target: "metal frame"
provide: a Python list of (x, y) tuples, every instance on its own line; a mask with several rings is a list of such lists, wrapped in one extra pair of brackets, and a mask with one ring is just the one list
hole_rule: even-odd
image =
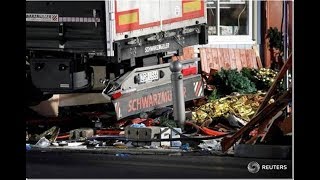
[[(249, 8), (248, 6), (249, 12), (248, 16), (249, 18), (249, 34), (247, 35), (238, 35), (222, 36), (218, 34), (220, 34), (220, 0), (217, 0), (217, 33), (218, 35), (209, 35), (208, 40), (209, 38), (209, 44), (226, 44), (224, 43), (233, 44), (237, 44), (242, 43), (240, 44), (245, 44), (249, 43), (250, 44), (254, 44), (253, 37), (253, 1), (251, 0), (247, 0), (245, 1), (249, 1)], [(234, 2), (231, 3), (235, 4)], [(207, 9), (209, 9), (208, 6)]]

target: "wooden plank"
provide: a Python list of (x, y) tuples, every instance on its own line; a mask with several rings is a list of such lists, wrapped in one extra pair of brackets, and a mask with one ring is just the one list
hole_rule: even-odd
[(285, 92), (278, 98), (276, 103), (269, 104), (266, 106), (258, 113), (244, 126), (234, 134), (230, 137), (224, 137), (221, 142), (222, 151), (224, 152), (227, 150), (235, 143), (246, 133), (250, 132), (257, 124), (270, 119), (270, 118), (274, 116), (282, 109), (291, 101), (292, 94), (292, 90), (290, 88), (289, 90)]
[(207, 61), (208, 71), (210, 74), (210, 69), (212, 65), (212, 56), (211, 49), (210, 48), (206, 48)]
[(246, 57), (247, 67), (249, 68), (253, 68), (251, 57), (251, 54), (250, 49), (246, 49), (245, 51), (246, 53)]
[(60, 99), (60, 95), (56, 94), (49, 99), (45, 101), (43, 101), (39, 104), (35, 106), (31, 106), (30, 108), (36, 112), (43, 116), (50, 117), (58, 117), (59, 111)]
[(257, 45), (253, 45), (253, 47), (252, 47), (255, 53), (257, 64), (258, 68), (262, 68), (263, 67), (260, 56)]
[(207, 59), (207, 70), (209, 74), (210, 72), (210, 66), (211, 60), (211, 56), (210, 52), (208, 48), (206, 48), (205, 51)]
[(263, 66), (262, 62), (260, 58), (260, 56), (256, 56), (256, 59), (259, 70), (261, 68), (263, 68)]
[(188, 56), (188, 52), (189, 54), (188, 49), (186, 46), (184, 49), (183, 47), (183, 54), (181, 60), (183, 57), (183, 59)]
[(60, 94), (59, 97), (59, 107), (69, 106), (82, 105), (96, 104), (107, 103), (108, 101), (107, 99), (103, 97), (101, 93), (75, 93), (71, 94)]
[(247, 141), (246, 140), (246, 144), (255, 144), (258, 139), (261, 141), (259, 142), (263, 142), (264, 139), (268, 133), (272, 125), (279, 120), (284, 118), (282, 116), (283, 112), (281, 109), (277, 114), (269, 119), (270, 120), (266, 119), (264, 121), (260, 123), (258, 128), (257, 135), (256, 135), (252, 137)]
[(192, 59), (193, 57), (194, 51), (194, 47), (187, 47), (185, 48), (187, 52), (186, 56), (184, 56), (184, 59), (188, 60), (186, 59)]
[[(227, 69), (231, 68), (232, 69), (236, 69), (240, 70), (244, 67), (253, 68), (259, 68), (260, 66), (257, 61), (257, 57), (255, 51), (252, 49), (243, 49), (219, 48), (215, 48), (209, 47), (211, 48), (201, 48), (199, 49), (201, 61), (201, 67), (203, 71), (209, 73), (211, 69), (215, 69), (219, 70), (222, 68)], [(194, 55), (194, 49), (189, 47), (186, 50), (186, 55), (182, 58), (186, 59), (191, 59)]]
[(208, 70), (207, 60), (205, 50), (205, 48), (201, 48), (199, 49), (200, 53), (200, 58), (202, 72), (203, 71), (207, 73), (209, 73)]
[(220, 67), (216, 62), (217, 57), (218, 59), (217, 50), (216, 48), (210, 48), (211, 56), (211, 60), (212, 66), (210, 66), (210, 69), (214, 69), (219, 70), (220, 68)]
[(205, 64), (206, 59), (203, 55), (203, 49), (201, 48), (199, 48), (200, 58), (201, 71), (206, 72), (205, 67), (206, 67)]
[(284, 134), (292, 133), (292, 115), (289, 116), (282, 121), (279, 125), (280, 128)]
[(242, 68), (245, 67), (249, 67), (247, 66), (246, 55), (246, 50), (244, 49), (240, 49), (240, 56), (242, 67)]
[(226, 69), (231, 69), (231, 64), (229, 55), (229, 51), (228, 48), (223, 48), (225, 49), (222, 49), (224, 54), (224, 58), (225, 60), (224, 65)]
[(282, 80), (286, 73), (288, 69), (290, 69), (292, 65), (292, 56), (291, 53), (288, 59), (282, 67), (280, 71), (277, 75), (276, 78), (271, 86), (268, 91), (263, 101), (260, 105), (257, 111), (256, 110), (256, 115), (260, 111), (266, 106), (276, 90), (278, 83)]
[(225, 58), (223, 48), (219, 48), (218, 50), (219, 54), (219, 57), (221, 57), (219, 60), (219, 64), (221, 68), (226, 69), (225, 64)]
[(253, 68), (257, 69), (258, 68), (256, 55), (255, 54), (254, 50), (250, 49), (251, 59), (253, 67)]
[(231, 66), (231, 69), (236, 69), (237, 67), (236, 62), (234, 49), (230, 49), (228, 50), (229, 52), (229, 58)]
[(213, 63), (215, 65), (211, 68), (218, 70), (220, 70), (221, 66), (220, 68), (219, 61), (219, 56), (218, 49), (216, 48), (212, 48)]
[(218, 53), (218, 55), (219, 63), (218, 63), (220, 67), (220, 69), (224, 68), (225, 70), (224, 65), (224, 60), (223, 51), (221, 48), (217, 49)]
[(214, 59), (214, 52), (215, 52), (213, 48), (210, 48), (210, 62), (209, 71), (212, 71), (210, 70), (215, 68)]
[(213, 66), (209, 68), (213, 69), (220, 70), (221, 67), (220, 67), (219, 63), (216, 62), (219, 62), (218, 49), (219, 48), (211, 48), (212, 55), (211, 58)]
[(210, 54), (208, 50), (208, 48), (206, 48), (205, 51), (207, 59), (207, 63), (206, 61), (207, 65), (207, 67), (206, 68), (209, 74), (210, 72), (210, 65), (211, 59)]
[(236, 68), (240, 71), (242, 68), (242, 64), (241, 60), (240, 51), (239, 49), (234, 49), (234, 53), (235, 57)]
[[(283, 116), (281, 116), (285, 113), (283, 111), (279, 111), (270, 121), (266, 121), (265, 123), (261, 123), (261, 125), (259, 125), (258, 131), (258, 135), (257, 139), (260, 139), (260, 142), (263, 142), (270, 137), (270, 132), (272, 135), (272, 131), (269, 130), (271, 130), (275, 127), (272, 126), (274, 126), (283, 120)], [(260, 138), (261, 136), (261, 140)]]

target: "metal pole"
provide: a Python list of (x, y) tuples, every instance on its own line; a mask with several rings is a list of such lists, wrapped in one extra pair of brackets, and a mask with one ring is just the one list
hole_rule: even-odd
[(183, 132), (184, 128), (184, 125), (186, 117), (185, 116), (185, 103), (184, 99), (183, 82), (183, 75), (181, 72), (182, 68), (182, 64), (178, 61), (172, 61), (170, 65), (170, 69), (172, 73), (171, 76), (173, 103), (173, 109), (174, 119), (177, 123), (178, 121), (179, 126), (182, 130)]

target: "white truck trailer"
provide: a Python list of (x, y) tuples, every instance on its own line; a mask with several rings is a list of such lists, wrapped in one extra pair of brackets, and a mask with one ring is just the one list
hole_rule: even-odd
[[(53, 94), (101, 92), (106, 98), (110, 98), (114, 105), (118, 120), (142, 111), (148, 111), (158, 107), (172, 105), (172, 97), (170, 79), (170, 72), (168, 63), (172, 55), (181, 55), (184, 47), (200, 44), (206, 44), (208, 40), (206, 10), (206, 3), (202, 0), (107, 0), (103, 1), (26, 1), (26, 45), (27, 79), (32, 89), (34, 100), (40, 101), (46, 99), (41, 97)], [(198, 60), (194, 59), (189, 61), (185, 61), (183, 70), (186, 92), (185, 96), (187, 100), (195, 99), (203, 96), (203, 90), (201, 77), (198, 73)], [(103, 77), (99, 77), (95, 70), (98, 66), (104, 69)]]

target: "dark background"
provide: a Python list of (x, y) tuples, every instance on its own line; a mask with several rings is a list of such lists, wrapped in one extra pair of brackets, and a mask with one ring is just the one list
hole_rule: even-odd
[[(25, 123), (23, 118), (24, 92), (24, 77), (25, 39), (25, 1), (5, 1), (2, 3), (1, 34), (1, 87), (2, 98), (1, 105), (1, 127), (2, 162), (5, 168), (1, 171), (9, 173), (1, 177), (8, 177), (11, 179), (23, 179), (26, 177), (25, 150)], [(312, 70), (312, 67), (316, 68), (319, 60), (319, 51), (317, 39), (319, 35), (315, 26), (319, 15), (316, 14), (319, 10), (316, 5), (312, 5), (312, 1), (307, 1), (295, 0), (294, 5), (294, 141), (294, 171), (295, 179), (310, 177), (315, 167), (309, 165), (318, 155), (318, 150), (314, 144), (318, 144), (318, 139), (319, 135), (315, 134), (318, 131), (311, 130), (319, 120), (317, 112), (319, 111), (316, 99), (319, 95), (318, 84), (318, 78), (317, 69)], [(312, 7), (317, 8), (312, 11)]]

